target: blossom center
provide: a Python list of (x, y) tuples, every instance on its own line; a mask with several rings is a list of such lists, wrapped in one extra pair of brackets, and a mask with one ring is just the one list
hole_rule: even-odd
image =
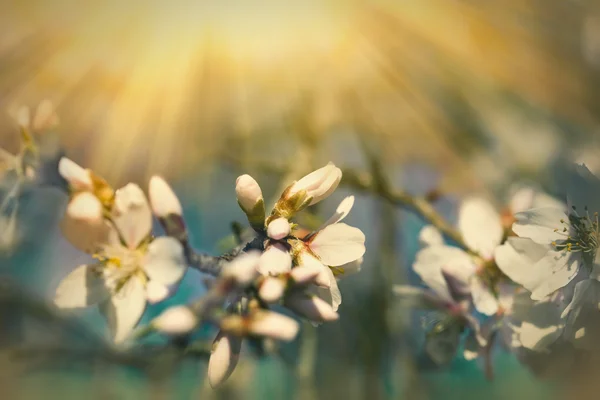
[(583, 214), (578, 213), (577, 208), (573, 206), (567, 221), (563, 219), (561, 220), (562, 228), (558, 228), (553, 231), (566, 237), (565, 239), (552, 242), (553, 247), (559, 251), (572, 252), (582, 252), (591, 256), (595, 255), (600, 243), (600, 233), (598, 212), (590, 214), (586, 205), (585, 210)]
[(146, 276), (142, 268), (143, 252), (138, 249), (133, 250), (120, 246), (110, 247), (105, 249), (104, 254), (98, 257), (104, 266), (102, 271), (107, 287), (116, 294), (127, 282), (132, 276), (139, 276), (142, 280), (146, 281)]

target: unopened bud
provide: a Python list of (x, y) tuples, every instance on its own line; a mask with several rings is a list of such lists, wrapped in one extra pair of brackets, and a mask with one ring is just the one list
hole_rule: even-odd
[(180, 202), (176, 195), (168, 183), (160, 176), (154, 176), (150, 179), (149, 186), (149, 196), (152, 209), (155, 215), (160, 218), (169, 216), (170, 215), (182, 215), (182, 207)]
[(214, 341), (211, 355), (209, 361), (207, 374), (210, 386), (214, 389), (227, 380), (234, 370), (238, 362), (241, 349), (242, 338), (220, 331)]
[(249, 251), (249, 252), (242, 254), (223, 267), (222, 276), (226, 277), (229, 276), (234, 278), (239, 285), (246, 286), (253, 282), (259, 275), (257, 268), (261, 257), (261, 253), (257, 251)]
[(152, 324), (159, 332), (170, 335), (183, 335), (192, 331), (197, 325), (199, 321), (196, 315), (187, 306), (175, 306), (166, 310), (156, 318), (154, 320)]
[(260, 231), (264, 230), (265, 214), (265, 208), (264, 201), (261, 189), (257, 182), (251, 176), (246, 174), (237, 178), (236, 183), (236, 193), (239, 205), (246, 215), (250, 224), (256, 231)]
[(269, 238), (276, 240), (280, 240), (286, 237), (290, 234), (290, 225), (289, 221), (285, 218), (280, 217), (270, 222), (267, 228), (267, 234)]
[(307, 318), (312, 321), (317, 322), (336, 321), (340, 316), (333, 310), (332, 306), (318, 296), (310, 296), (303, 293), (293, 293), (285, 299), (285, 305), (293, 311)]
[(292, 258), (287, 248), (280, 243), (275, 243), (267, 248), (260, 257), (258, 269), (261, 274), (266, 275), (285, 273), (290, 271), (292, 266)]
[(268, 303), (273, 303), (278, 301), (282, 297), (285, 290), (285, 282), (281, 279), (274, 277), (266, 277), (262, 283), (259, 289), (259, 295), (261, 299)]
[(298, 322), (293, 319), (282, 314), (270, 311), (256, 311), (251, 317), (250, 325), (248, 325), (249, 333), (256, 336), (262, 336), (285, 341), (290, 341), (294, 339), (298, 332), (299, 328)]

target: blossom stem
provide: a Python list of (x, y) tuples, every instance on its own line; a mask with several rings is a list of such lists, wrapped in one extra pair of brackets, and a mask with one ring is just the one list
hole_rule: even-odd
[(394, 205), (403, 207), (415, 213), (432, 224), (445, 235), (452, 240), (465, 249), (469, 250), (460, 233), (455, 229), (439, 214), (428, 200), (424, 197), (413, 196), (401, 190), (391, 188), (382, 177), (375, 179), (373, 174), (366, 172), (360, 172), (350, 169), (343, 169), (343, 179), (341, 184), (351, 187), (356, 190), (377, 195)]

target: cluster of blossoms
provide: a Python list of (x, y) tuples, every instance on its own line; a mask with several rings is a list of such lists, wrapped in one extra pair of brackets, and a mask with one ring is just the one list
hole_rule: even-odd
[[(152, 328), (165, 334), (178, 336), (187, 335), (203, 323), (212, 323), (219, 328), (209, 363), (208, 378), (213, 387), (229, 377), (236, 365), (244, 337), (263, 337), (281, 340), (292, 340), (300, 328), (297, 320), (272, 310), (280, 305), (315, 324), (338, 319), (337, 310), (342, 300), (336, 279), (359, 270), (365, 250), (363, 232), (340, 221), (348, 215), (353, 203), (353, 196), (344, 199), (333, 216), (314, 232), (306, 234), (291, 220), (297, 213), (329, 196), (336, 188), (341, 178), (341, 170), (331, 163), (295, 182), (285, 190), (267, 218), (261, 189), (253, 178), (247, 175), (240, 176), (235, 184), (238, 201), (255, 233), (255, 238), (243, 247), (221, 257), (213, 257), (195, 252), (190, 245), (180, 202), (168, 184), (160, 176), (151, 177), (148, 190), (149, 202), (140, 186), (132, 183), (115, 190), (101, 177), (66, 158), (62, 158), (57, 168), (68, 184), (70, 198), (61, 226), (65, 237), (75, 246), (92, 257), (95, 261), (78, 267), (61, 282), (56, 291), (55, 304), (61, 308), (78, 308), (97, 305), (106, 319), (115, 342), (122, 342), (130, 338), (148, 303), (158, 303), (175, 292), (189, 266), (216, 276), (206, 294), (192, 304), (172, 307), (151, 322)], [(166, 236), (157, 237), (152, 234), (153, 214), (164, 228)]]
[[(486, 364), (486, 372), (491, 375), (490, 352), (495, 341), (516, 353), (541, 350), (541, 345), (546, 342), (546, 335), (555, 333), (540, 321), (539, 313), (542, 309), (560, 316), (554, 308), (540, 307), (542, 298), (534, 296), (530, 299), (525, 290), (532, 288), (513, 276), (512, 271), (518, 270), (527, 275), (533, 256), (527, 260), (515, 251), (511, 244), (522, 239), (514, 237), (519, 231), (519, 219), (525, 209), (536, 207), (563, 207), (558, 200), (529, 188), (521, 188), (515, 193), (504, 212), (499, 213), (489, 201), (475, 197), (465, 199), (461, 204), (458, 213), (457, 229), (463, 241), (460, 246), (445, 243), (442, 234), (433, 226), (423, 227), (419, 238), (422, 248), (417, 254), (413, 268), (427, 287), (397, 286), (394, 291), (412, 307), (437, 311), (436, 322), (426, 336), (425, 350), (434, 361), (441, 364), (451, 361), (464, 339), (463, 354), (466, 359), (482, 357)], [(515, 252), (516, 259), (508, 251)]]

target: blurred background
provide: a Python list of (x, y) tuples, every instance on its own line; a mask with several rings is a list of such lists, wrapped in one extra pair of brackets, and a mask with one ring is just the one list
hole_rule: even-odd
[[(20, 139), (14, 117), (18, 107), (50, 99), (61, 120), (54, 133), (69, 157), (106, 178), (115, 188), (133, 180), (145, 188), (151, 174), (164, 175), (180, 193), (195, 247), (218, 255), (232, 246), (232, 222), (245, 222), (235, 200), (235, 177), (248, 172), (260, 182), (267, 199), (275, 199), (287, 184), (329, 161), (357, 172), (371, 172), (368, 160), (376, 158), (390, 184), (412, 194), (434, 198), (436, 207), (452, 221), (461, 196), (482, 192), (504, 208), (514, 184), (531, 183), (556, 193), (552, 177), (569, 161), (585, 162), (592, 170), (600, 171), (600, 91), (600, 3), (590, 0), (533, 0), (273, 1), (131, 1), (7, 0), (0, 5), (0, 147), (15, 154)], [(367, 234), (367, 251), (362, 272), (341, 282), (343, 296), (340, 321), (315, 328), (307, 324), (296, 342), (282, 347), (277, 356), (261, 357), (248, 348), (226, 387), (212, 392), (205, 381), (206, 359), (174, 361), (163, 353), (152, 368), (139, 368), (121, 360), (61, 353), (58, 343), (85, 341), (75, 326), (66, 331), (48, 328), (43, 316), (31, 317), (0, 308), (2, 349), (21, 349), (17, 360), (8, 351), (0, 353), (0, 386), (9, 391), (9, 398), (181, 398), (340, 398), (473, 399), (561, 397), (562, 386), (536, 376), (499, 348), (494, 358), (495, 380), (487, 381), (478, 362), (456, 358), (448, 367), (436, 367), (422, 357), (427, 315), (410, 315), (399, 309), (389, 294), (392, 283), (417, 282), (410, 269), (423, 220), (373, 194), (357, 192), (343, 182), (337, 193), (301, 223), (308, 227), (331, 212), (343, 196), (357, 194), (357, 202), (348, 222)], [(0, 279), (18, 284), (27, 293), (50, 300), (62, 276), (87, 259), (60, 238), (58, 224), (66, 199), (55, 190), (45, 188), (22, 194), (16, 239), (0, 257)], [(203, 277), (189, 270), (178, 296), (147, 310), (146, 321), (168, 306), (191, 300), (204, 292)], [(104, 325), (96, 310), (86, 310), (80, 319), (85, 328), (103, 335)], [(209, 340), (215, 332), (202, 332)]]

